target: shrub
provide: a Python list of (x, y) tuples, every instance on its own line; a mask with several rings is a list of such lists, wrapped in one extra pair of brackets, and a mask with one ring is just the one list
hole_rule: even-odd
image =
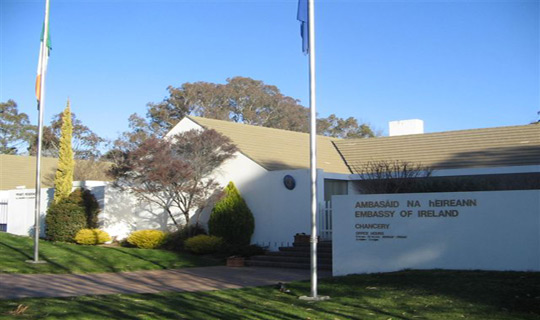
[(185, 226), (181, 229), (174, 232), (168, 233), (162, 247), (169, 250), (180, 251), (184, 249), (184, 243), (187, 239), (201, 234), (206, 235), (206, 230), (202, 227), (198, 225), (188, 225), (190, 226)]
[(165, 239), (165, 233), (159, 230), (140, 230), (131, 233), (127, 238), (127, 242), (139, 248), (151, 249), (156, 248), (162, 245)]
[(51, 204), (47, 211), (46, 220), (46, 234), (48, 239), (52, 241), (60, 241), (73, 242), (75, 236), (79, 230), (85, 228), (86, 224), (86, 216), (83, 208), (76, 204), (65, 201), (62, 201), (56, 204)]
[(98, 227), (98, 215), (100, 211), (99, 207), (99, 203), (91, 191), (83, 188), (78, 188), (72, 192), (66, 200), (67, 201), (79, 205), (85, 209), (87, 223), (86, 224), (87, 228), (93, 229)]
[(223, 239), (219, 237), (214, 236), (202, 235), (198, 235), (190, 238), (185, 241), (185, 249), (193, 253), (198, 254), (205, 254), (214, 253), (218, 251), (222, 248), (223, 244)]
[(76, 235), (74, 239), (76, 243), (86, 245), (91, 245), (102, 244), (106, 242), (112, 240), (108, 233), (102, 230), (96, 229), (81, 229)]
[(251, 237), (254, 231), (254, 219), (250, 210), (234, 184), (230, 182), (224, 191), (225, 195), (217, 202), (212, 211), (208, 224), (209, 230), (209, 234), (223, 238), (224, 241), (232, 245), (244, 246), (250, 244)]

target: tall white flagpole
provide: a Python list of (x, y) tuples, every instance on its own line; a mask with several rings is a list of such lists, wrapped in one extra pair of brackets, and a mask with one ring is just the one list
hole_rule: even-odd
[(46, 68), (47, 64), (45, 60), (48, 54), (47, 47), (49, 32), (48, 34), (49, 23), (48, 19), (49, 13), (49, 0), (46, 0), (45, 16), (43, 32), (43, 40), (41, 44), (41, 52), (42, 52), (40, 64), (40, 86), (38, 110), (38, 138), (36, 160), (35, 207), (34, 239), (34, 248), (33, 263), (39, 263), (39, 246), (40, 224), (41, 198), (41, 161), (42, 145), (43, 123), (43, 115), (45, 103), (45, 86)]
[(308, 5), (308, 18), (309, 56), (310, 110), (310, 164), (311, 186), (311, 239), (310, 243), (311, 249), (311, 297), (317, 299), (317, 223), (317, 172), (316, 141), (316, 88), (315, 65), (315, 23), (314, 0), (309, 0)]

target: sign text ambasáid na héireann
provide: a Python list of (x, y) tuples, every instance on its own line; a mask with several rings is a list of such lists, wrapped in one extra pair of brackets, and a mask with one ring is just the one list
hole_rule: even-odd
[[(406, 205), (406, 209), (398, 210), (401, 206), (400, 201), (393, 200), (371, 201), (357, 201), (355, 205), (355, 218), (392, 218), (396, 217), (403, 218), (409, 218), (414, 215), (419, 218), (454, 218), (459, 216), (459, 207), (477, 207), (477, 199), (471, 198), (467, 199), (437, 199), (423, 200), (414, 199), (405, 201)], [(359, 222), (354, 225), (357, 230), (356, 235), (356, 241), (378, 241), (382, 239), (406, 239), (407, 235), (391, 235), (381, 231), (365, 231), (368, 230), (389, 230), (391, 223), (362, 223), (360, 219)]]

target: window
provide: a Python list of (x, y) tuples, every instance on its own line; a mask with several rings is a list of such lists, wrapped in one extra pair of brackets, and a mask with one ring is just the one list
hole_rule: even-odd
[(332, 195), (347, 195), (348, 193), (348, 182), (347, 180), (343, 180), (325, 179), (324, 184), (324, 200), (326, 201), (330, 201)]

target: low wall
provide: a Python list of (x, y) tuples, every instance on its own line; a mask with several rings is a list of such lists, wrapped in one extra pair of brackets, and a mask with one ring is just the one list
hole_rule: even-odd
[(540, 190), (522, 191), (468, 192), (445, 193), (336, 196), (332, 197), (333, 205), (333, 275), (395, 271), (408, 268), (417, 269), (466, 269), (540, 271)]
[[(35, 220), (35, 189), (12, 189), (14, 190), (3, 191), (2, 195), (7, 201), (7, 228), (6, 232), (13, 234), (27, 236), (33, 235)], [(45, 215), (48, 207), (54, 196), (54, 188), (41, 188), (40, 221), (40, 237), (45, 237)], [(105, 190), (105, 183), (100, 181), (77, 181), (73, 183), (73, 188), (83, 187), (92, 191), (99, 203), (102, 209)]]

